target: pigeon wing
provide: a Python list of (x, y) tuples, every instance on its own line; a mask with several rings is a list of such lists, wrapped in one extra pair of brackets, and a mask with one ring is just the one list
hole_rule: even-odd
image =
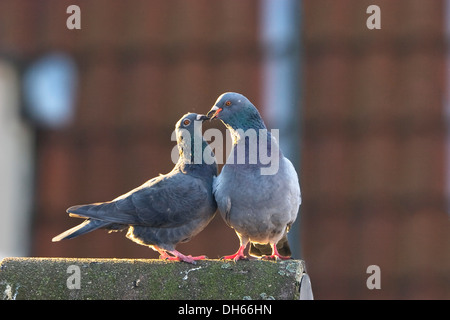
[(167, 176), (161, 176), (148, 182), (124, 195), (117, 198), (111, 202), (99, 203), (71, 207), (67, 210), (72, 216), (96, 219), (113, 223), (154, 227), (168, 228), (180, 226), (195, 218), (203, 212), (198, 207), (207, 202), (207, 191), (200, 180), (191, 176), (180, 173)]

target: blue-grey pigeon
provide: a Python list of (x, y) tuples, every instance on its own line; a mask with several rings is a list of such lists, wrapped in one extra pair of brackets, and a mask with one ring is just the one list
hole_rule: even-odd
[[(217, 164), (212, 150), (206, 141), (202, 138), (201, 123), (208, 117), (189, 112), (181, 118), (175, 126), (179, 156), (178, 162), (170, 173), (153, 178), (142, 185), (111, 201), (70, 207), (67, 211), (72, 217), (87, 218), (83, 223), (68, 230), (53, 238), (53, 242), (75, 237), (100, 228), (116, 231), (128, 228), (127, 237), (138, 244), (149, 246), (160, 253), (160, 258), (195, 263), (195, 260), (205, 259), (205, 256), (194, 257), (181, 254), (174, 248), (178, 243), (187, 241), (204, 229), (214, 216), (217, 206), (212, 193), (212, 182), (217, 173)], [(203, 154), (196, 157), (195, 152)]]
[[(275, 137), (267, 129), (256, 107), (243, 95), (236, 93), (229, 92), (221, 95), (207, 115), (211, 119), (220, 119), (229, 130), (233, 139), (233, 146), (227, 160), (220, 174), (213, 182), (213, 192), (218, 205), (219, 211), (227, 224), (234, 229), (240, 240), (240, 248), (235, 254), (223, 257), (225, 259), (246, 259), (244, 251), (249, 241), (252, 245), (249, 255), (262, 255), (266, 259), (288, 259), (290, 255), (286, 235), (297, 216), (301, 200), (300, 188), (297, 174), (291, 162), (283, 156)], [(288, 257), (279, 253), (277, 244), (282, 247), (287, 247)], [(266, 255), (265, 246), (271, 246), (270, 255)], [(268, 162), (269, 157), (272, 163)]]

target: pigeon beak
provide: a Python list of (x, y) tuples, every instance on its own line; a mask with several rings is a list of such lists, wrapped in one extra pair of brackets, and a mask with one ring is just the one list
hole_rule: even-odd
[(211, 110), (208, 112), (206, 116), (211, 120), (214, 120), (212, 119), (217, 118), (218, 115), (222, 110), (223, 109), (216, 106), (213, 106)]
[(196, 118), (196, 120), (204, 122), (203, 121), (210, 119), (206, 115), (198, 114)]

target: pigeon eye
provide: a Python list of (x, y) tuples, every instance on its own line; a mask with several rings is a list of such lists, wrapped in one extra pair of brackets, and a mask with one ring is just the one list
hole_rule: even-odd
[(185, 119), (183, 122), (184, 125), (186, 126), (190, 124), (192, 122), (188, 119)]
[(232, 104), (231, 101), (230, 102), (229, 100), (225, 102), (226, 107), (227, 106), (230, 106)]

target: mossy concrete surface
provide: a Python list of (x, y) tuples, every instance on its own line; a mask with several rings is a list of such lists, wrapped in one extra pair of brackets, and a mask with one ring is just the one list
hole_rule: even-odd
[(277, 261), (279, 262), (255, 260), (235, 262), (231, 261), (211, 260), (198, 261), (196, 265), (179, 262), (156, 260), (132, 259), (91, 259), (57, 258), (6, 258), (0, 262), (0, 299), (100, 299), (104, 300), (117, 299), (251, 299), (299, 299), (300, 281), (305, 270), (303, 261), (299, 260)]

